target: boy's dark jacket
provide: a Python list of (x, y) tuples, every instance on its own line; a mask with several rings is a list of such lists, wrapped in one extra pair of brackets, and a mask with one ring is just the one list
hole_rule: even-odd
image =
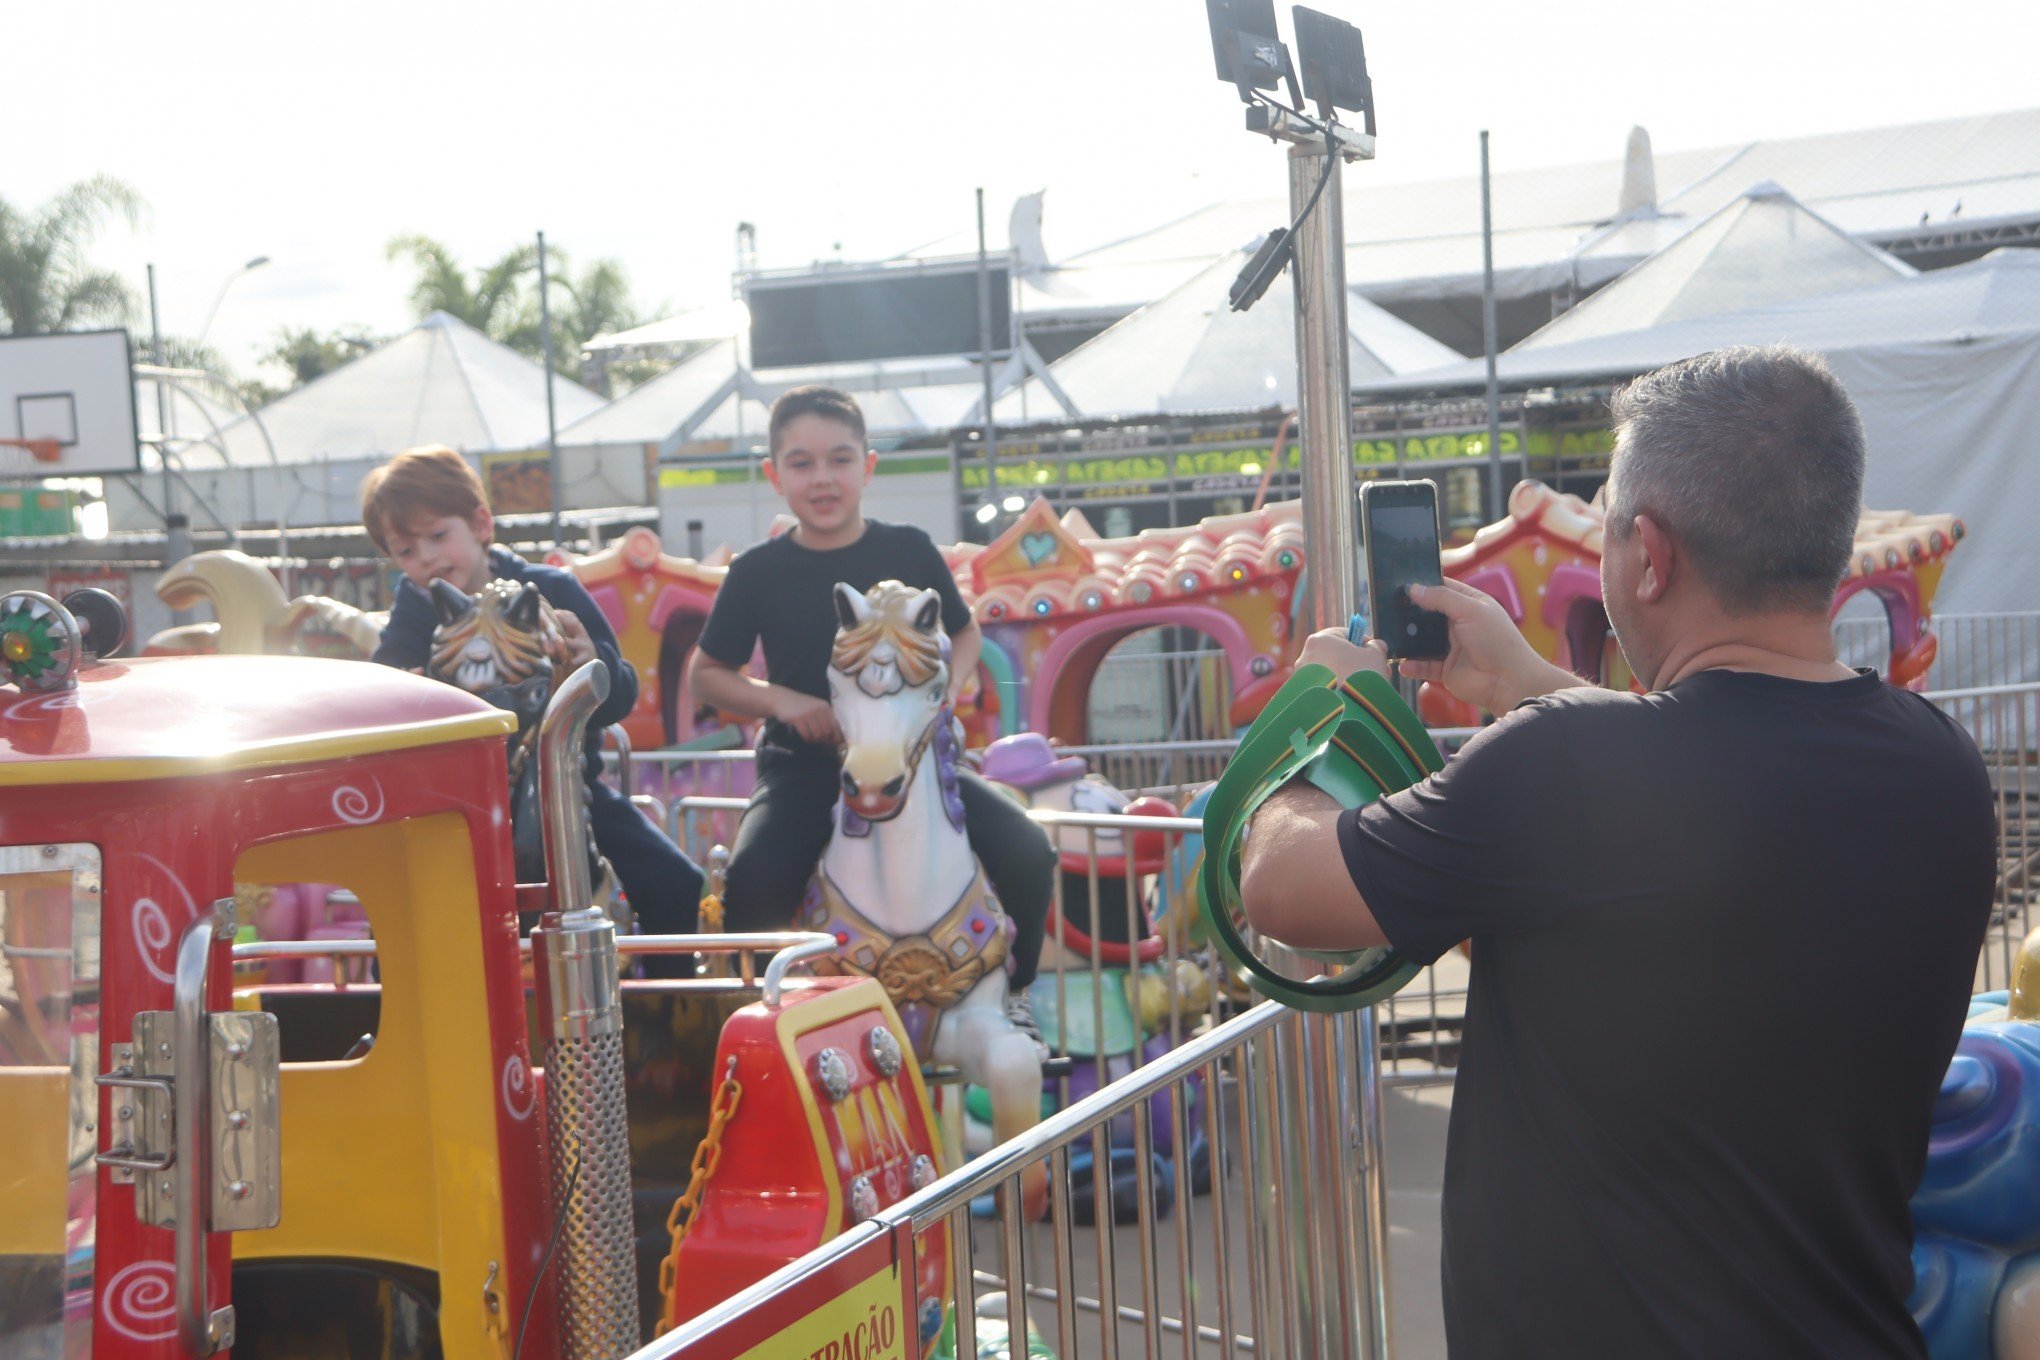
[[(573, 613), (586, 628), (597, 655), (610, 672), (610, 693), (588, 722), (584, 774), (592, 787), (601, 773), (601, 735), (604, 728), (627, 717), (637, 701), (638, 683), (634, 668), (622, 658), (614, 630), (586, 590), (571, 573), (555, 567), (530, 563), (509, 549), (493, 544), (487, 552), (492, 577), (535, 585), (553, 608)], [(371, 660), (400, 668), (421, 670), (429, 661), (431, 636), (439, 621), (429, 597), (406, 577), (397, 586), (392, 612)]]

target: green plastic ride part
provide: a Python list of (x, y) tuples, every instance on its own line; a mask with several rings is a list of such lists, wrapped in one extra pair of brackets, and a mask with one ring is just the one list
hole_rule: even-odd
[(1247, 732), (1205, 806), (1204, 854), (1197, 894), (1203, 921), (1219, 951), (1264, 995), (1300, 1009), (1323, 1012), (1363, 1008), (1395, 993), (1419, 970), (1389, 947), (1349, 952), (1295, 951), (1340, 967), (1338, 972), (1309, 978), (1290, 977), (1254, 954), (1240, 934), (1240, 840), (1258, 807), (1292, 779), (1302, 778), (1350, 810), (1412, 785), (1443, 766), (1442, 758), (1422, 723), (1384, 676), (1368, 671), (1341, 678), (1322, 665), (1299, 666)]

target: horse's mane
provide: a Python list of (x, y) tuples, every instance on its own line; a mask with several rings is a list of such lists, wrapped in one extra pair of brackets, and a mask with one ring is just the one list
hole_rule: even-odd
[(831, 655), (832, 668), (857, 680), (860, 689), (875, 696), (892, 693), (904, 685), (916, 687), (926, 684), (939, 673), (944, 663), (943, 636), (939, 629), (931, 633), (917, 630), (909, 615), (909, 607), (923, 593), (893, 580), (876, 585), (866, 596), (871, 610), (868, 618), (838, 632)]
[(540, 599), (539, 626), (534, 632), (519, 627), (509, 619), (509, 608), (524, 587), (513, 581), (493, 578), (474, 596), (475, 608), (435, 632), (429, 672), (436, 677), (450, 680), (458, 671), (462, 650), (479, 634), (493, 649), (500, 678), (509, 685), (523, 682), (549, 662), (562, 675), (566, 646), (549, 602)]

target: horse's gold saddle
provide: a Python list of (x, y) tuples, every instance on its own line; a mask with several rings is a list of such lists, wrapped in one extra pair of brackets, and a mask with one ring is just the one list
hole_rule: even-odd
[(813, 972), (825, 975), (861, 974), (878, 979), (898, 1008), (917, 1004), (941, 1009), (951, 1006), (1008, 957), (1009, 924), (980, 867), (960, 899), (925, 932), (893, 938), (857, 910), (823, 872), (817, 872), (801, 910), (803, 927), (835, 935), (839, 946), (836, 956), (813, 961)]

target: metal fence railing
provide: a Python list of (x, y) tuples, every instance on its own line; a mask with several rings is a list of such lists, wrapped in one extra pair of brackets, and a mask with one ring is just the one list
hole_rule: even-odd
[[(638, 1351), (634, 1360), (727, 1356), (772, 1335), (839, 1303), (835, 1281), (882, 1275), (883, 1302), (858, 1305), (849, 1323), (869, 1318), (883, 1330), (910, 1325), (932, 1307), (976, 1342), (955, 1347), (955, 1355), (1026, 1355), (1028, 1334), (1059, 1357), (1180, 1354), (1186, 1357), (1387, 1355), (1388, 1311), (1381, 1167), (1362, 1165), (1351, 1132), (1371, 1117), (1362, 1084), (1352, 1079), (1358, 1016), (1311, 1016), (1264, 1002), (1043, 1122)], [(1126, 1208), (1120, 1227), (1086, 1225), (1075, 1210), (1085, 1164), (1106, 1165), (1118, 1123), (1132, 1124)], [(1182, 1157), (1163, 1170), (1147, 1154), (1164, 1128), (1183, 1146), (1199, 1135), (1207, 1146), (1203, 1177)], [(940, 1299), (918, 1298), (918, 1264), (932, 1252), (949, 1262), (949, 1288)], [(1018, 1212), (1029, 1176), (1046, 1174), (1047, 1214), (1037, 1219)], [(999, 1197), (996, 1218), (975, 1217), (990, 1195)]]
[(1230, 734), (1229, 711), (1232, 692), (1226, 653), (1215, 643), (1189, 648), (1142, 650), (1138, 645), (1147, 635), (1160, 639), (1159, 633), (1134, 637), (1100, 661), (1092, 677), (1086, 699), (1087, 734), (1095, 741), (1120, 745), (1201, 740)]
[(1932, 692), (1927, 697), (1964, 728), (1979, 745), (1995, 793), (1998, 817), (1998, 870), (1991, 923), (1978, 964), (1976, 990), (1997, 990), (2009, 986), (2013, 961), (2021, 943), (2040, 922), (2040, 748), (2040, 683)]
[[(1935, 615), (1929, 625), (1938, 646), (1927, 680), (1936, 689), (1978, 688), (2040, 681), (2040, 611)], [(1839, 655), (1846, 664), (1883, 671), (1888, 667), (1891, 648), (1890, 626), (1881, 608), (1837, 619), (1833, 627)]]

